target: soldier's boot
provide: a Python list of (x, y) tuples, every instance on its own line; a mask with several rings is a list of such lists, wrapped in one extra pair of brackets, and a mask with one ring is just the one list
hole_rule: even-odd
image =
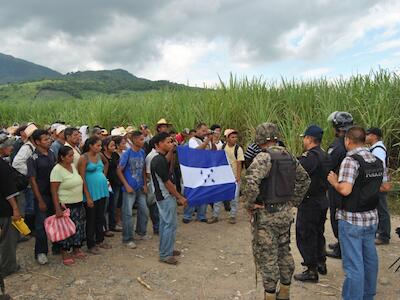
[(318, 282), (319, 278), (317, 268), (315, 267), (308, 267), (303, 273), (294, 275), (294, 279), (299, 281), (308, 282), (314, 282), (314, 283)]
[(287, 285), (280, 283), (280, 287), (276, 297), (277, 300), (289, 300), (290, 298), (290, 285), (291, 284)]
[(265, 295), (264, 299), (267, 300), (276, 300), (276, 294), (274, 293), (265, 292), (264, 295)]

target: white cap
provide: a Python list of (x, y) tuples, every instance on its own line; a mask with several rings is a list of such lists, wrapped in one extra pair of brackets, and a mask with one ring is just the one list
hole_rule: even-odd
[(58, 135), (62, 132), (68, 127), (64, 125), (62, 125), (60, 124), (56, 129), (56, 135)]
[(120, 128), (116, 128), (111, 131), (111, 135), (114, 136), (125, 136), (127, 133), (124, 127), (118, 127)]
[(57, 130), (57, 128), (62, 124), (56, 123), (55, 123), (51, 125), (50, 130), (51, 132), (55, 132), (53, 131)]

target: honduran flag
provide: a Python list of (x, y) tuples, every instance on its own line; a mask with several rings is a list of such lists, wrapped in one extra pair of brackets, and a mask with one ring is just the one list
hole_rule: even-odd
[(178, 146), (178, 155), (182, 176), (184, 188), (184, 194), (188, 201), (189, 206), (194, 206), (222, 201), (227, 201), (235, 199), (236, 181), (230, 165), (228, 162), (225, 151), (220, 151), (193, 149), (186, 146)]

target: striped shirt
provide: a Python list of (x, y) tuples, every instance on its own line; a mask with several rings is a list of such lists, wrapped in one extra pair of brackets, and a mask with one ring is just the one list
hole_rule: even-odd
[[(358, 170), (360, 166), (358, 162), (349, 156), (357, 154), (363, 157), (363, 158), (367, 163), (374, 162), (377, 158), (370, 152), (368, 148), (363, 147), (359, 147), (348, 152), (340, 167), (338, 181), (341, 182), (346, 182), (354, 185), (358, 174)], [(378, 213), (376, 208), (372, 210), (363, 212), (350, 212), (340, 209), (337, 210), (336, 217), (337, 219), (346, 221), (354, 225), (361, 226), (370, 226), (378, 223)], [(383, 182), (387, 182), (388, 178), (387, 176), (387, 172), (385, 169), (383, 178)]]
[(257, 144), (253, 143), (250, 143), (247, 148), (245, 153), (244, 154), (245, 160), (247, 160), (252, 161), (256, 155), (262, 151), (262, 150)]

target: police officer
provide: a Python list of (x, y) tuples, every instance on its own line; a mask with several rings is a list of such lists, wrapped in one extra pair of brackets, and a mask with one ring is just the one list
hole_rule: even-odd
[[(332, 171), (338, 175), (340, 166), (340, 165), (346, 155), (347, 151), (344, 144), (344, 137), (346, 133), (347, 129), (353, 125), (353, 118), (351, 114), (347, 112), (342, 112), (334, 111), (328, 118), (328, 122), (332, 122), (331, 123), (334, 129), (335, 135), (335, 139), (329, 147), (327, 152), (330, 156), (332, 163)], [(328, 190), (328, 195), (330, 207), (330, 219), (333, 232), (336, 239), (338, 240), (338, 221), (336, 218), (336, 211), (339, 206), (341, 202), (342, 197), (331, 185)], [(327, 251), (326, 256), (339, 259), (341, 258), (341, 254), (339, 242), (336, 242), (328, 245), (331, 251)]]
[[(252, 217), (253, 240), (252, 244), (256, 267), (262, 276), (265, 293), (265, 299), (289, 299), (289, 291), (294, 268), (294, 261), (290, 249), (290, 229), (293, 218), (291, 211), (292, 207), (298, 207), (309, 187), (310, 181), (308, 174), (297, 160), (283, 147), (277, 145), (279, 133), (276, 125), (271, 123), (263, 123), (257, 127), (255, 141), (262, 150), (255, 158), (247, 170), (246, 177), (246, 186), (244, 191), (245, 205)], [(278, 294), (276, 294), (278, 281), (280, 281), (280, 286)]]
[(311, 180), (310, 186), (303, 201), (298, 208), (296, 224), (296, 236), (297, 246), (304, 260), (302, 264), (308, 268), (303, 273), (294, 275), (295, 280), (313, 282), (318, 282), (318, 275), (319, 271), (323, 275), (327, 274), (325, 248), (324, 227), (327, 211), (329, 205), (326, 196), (328, 185), (327, 177), (331, 169), (330, 159), (327, 153), (321, 149), (321, 143), (323, 135), (323, 130), (319, 127), (315, 125), (310, 125), (303, 134), (303, 144), (305, 152), (299, 159), (300, 163), (310, 176)]

